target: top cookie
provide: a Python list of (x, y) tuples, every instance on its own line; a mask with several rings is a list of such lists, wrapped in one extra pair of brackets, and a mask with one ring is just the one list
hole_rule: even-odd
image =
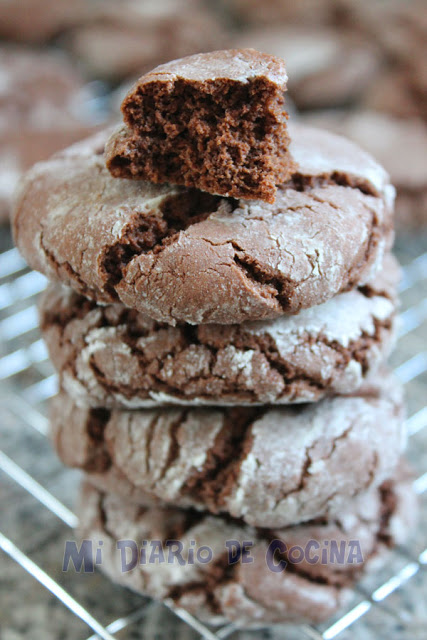
[(106, 164), (113, 176), (146, 180), (155, 183), (169, 183), (198, 188), (206, 192), (239, 198), (258, 199), (274, 202), (277, 185), (289, 179), (292, 169), (292, 162), (288, 152), (289, 139), (286, 124), (287, 115), (284, 109), (284, 95), (287, 79), (284, 62), (279, 58), (250, 49), (236, 49), (194, 55), (162, 65), (140, 78), (124, 99), (122, 106), (125, 124), (113, 134), (106, 147)]
[(103, 153), (108, 131), (75, 145), (32, 168), (21, 184), (14, 212), (14, 231), (16, 243), (31, 266), (55, 281), (62, 281), (87, 297), (103, 302), (122, 302), (156, 320), (174, 324), (178, 322), (231, 324), (277, 317), (322, 303), (338, 293), (366, 283), (379, 269), (385, 251), (392, 242), (393, 190), (383, 169), (367, 154), (343, 138), (311, 128), (293, 125), (291, 129), (291, 152), (299, 168), (280, 190), (275, 204), (229, 200), (192, 189), (112, 178), (104, 164)]

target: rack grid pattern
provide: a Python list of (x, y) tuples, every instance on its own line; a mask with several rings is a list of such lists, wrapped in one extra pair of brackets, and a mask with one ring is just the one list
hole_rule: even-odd
[[(158, 604), (112, 585), (98, 573), (84, 577), (84, 585), (75, 596), (72, 582), (81, 586), (82, 575), (75, 574), (65, 577), (61, 572), (62, 557), (48, 558), (31, 539), (39, 536), (37, 515), (45, 510), (56, 526), (49, 520), (52, 540), (59, 538), (62, 547), (78, 519), (67, 504), (72, 505), (71, 489), (77, 486), (77, 472), (62, 469), (45, 441), (47, 433), (47, 401), (56, 392), (56, 381), (37, 327), (36, 296), (46, 286), (44, 277), (28, 269), (15, 248), (9, 248), (0, 254), (0, 404), (3, 408), (0, 424), (0, 440), (7, 450), (0, 450), (1, 504), (0, 533), (0, 562), (10, 563), (15, 573), (19, 564), (26, 580), (35, 580), (50, 593), (45, 601), (47, 607), (55, 605), (65, 615), (80, 619), (73, 635), (67, 619), (68, 636), (62, 635), (63, 628), (57, 636), (76, 640), (158, 638), (202, 638), (206, 640), (256, 638), (278, 638), (324, 640), (351, 637), (375, 637), (375, 624), (381, 625), (381, 629), (398, 625), (402, 636), (407, 629), (409, 638), (417, 628), (416, 612), (409, 613), (402, 604), (405, 600), (423, 599), (427, 583), (427, 527), (421, 527), (411, 548), (399, 548), (392, 552), (387, 567), (356, 586), (353, 604), (336, 619), (318, 627), (307, 625), (277, 627), (262, 631), (238, 631), (232, 624), (219, 629), (209, 628), (172, 603)], [(410, 437), (409, 458), (416, 472), (415, 489), (420, 496), (422, 518), (427, 519), (427, 408), (426, 404), (427, 352), (425, 341), (427, 329), (427, 253), (417, 253), (412, 243), (404, 243), (398, 254), (404, 265), (401, 292), (403, 302), (399, 345), (393, 363), (396, 373), (406, 385), (409, 407), (407, 426)], [(14, 529), (14, 514), (23, 504), (35, 522), (35, 531), (30, 538), (20, 535), (20, 517), (18, 513)], [(37, 447), (43, 447), (43, 467), (49, 466), (45, 459), (52, 460), (52, 473), (37, 468)], [(30, 461), (21, 453), (34, 447), (34, 455)]]

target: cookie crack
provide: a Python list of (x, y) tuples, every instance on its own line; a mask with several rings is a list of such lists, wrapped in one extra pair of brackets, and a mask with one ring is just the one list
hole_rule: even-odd
[(282, 492), (281, 496), (276, 500), (274, 505), (272, 509), (273, 512), (276, 511), (280, 504), (282, 502), (288, 499), (292, 495), (302, 492), (305, 487), (306, 482), (309, 475), (309, 469), (313, 462), (311, 455), (311, 451), (315, 448), (317, 443), (315, 443), (309, 447), (306, 447), (305, 452), (304, 461), (302, 465), (298, 483), (291, 489), (285, 492)]
[(327, 172), (313, 176), (300, 173), (297, 171), (291, 175), (290, 180), (279, 186), (284, 189), (290, 189), (301, 192), (306, 192), (320, 187), (331, 186), (339, 186), (359, 190), (362, 194), (377, 197), (381, 196), (370, 181), (365, 178), (339, 171)]
[(295, 291), (293, 280), (288, 277), (282, 276), (281, 277), (264, 268), (253, 258), (247, 255), (234, 243), (232, 243), (235, 252), (233, 260), (238, 269), (243, 272), (247, 279), (251, 281), (256, 287), (263, 297), (272, 297), (276, 299), (281, 308), (285, 313), (289, 313), (291, 309), (291, 298)]
[[(59, 280), (64, 280), (69, 283), (74, 282), (75, 287), (79, 293), (86, 297), (93, 299), (97, 299), (97, 292), (86, 284), (72, 266), (69, 261), (59, 261), (56, 257), (53, 252), (48, 249), (44, 241), (44, 233), (42, 229), (39, 237), (40, 247), (47, 261), (51, 267), (56, 273)], [(110, 302), (118, 298), (115, 293), (111, 301)]]
[[(137, 381), (114, 383), (97, 365), (95, 352), (88, 358), (87, 363), (99, 385), (110, 395), (115, 392), (126, 398), (138, 397), (149, 399), (151, 391), (162, 392), (183, 400), (198, 398), (209, 400), (210, 396), (199, 385), (191, 386), (194, 381), (216, 382), (224, 399), (238, 393), (242, 400), (256, 402), (265, 401), (266, 396), (253, 386), (252, 377), (247, 378), (239, 373), (229, 378), (223, 376), (220, 364), (226, 348), (232, 347), (239, 353), (251, 352), (265, 359), (268, 370), (278, 376), (284, 385), (274, 396), (276, 401), (293, 393), (293, 386), (303, 382), (308, 389), (322, 392), (331, 385), (332, 379), (309, 374), (301, 367), (294, 365), (280, 353), (273, 338), (267, 335), (262, 336), (245, 332), (231, 331), (223, 337), (206, 335), (203, 328), (182, 325), (172, 329), (163, 323), (155, 323), (153, 328), (139, 327), (137, 321), (138, 313), (125, 309), (112, 318), (107, 316), (107, 307), (96, 307), (96, 314), (91, 325), (79, 339), (65, 336), (68, 324), (80, 318), (84, 320), (85, 312), (94, 313), (95, 305), (79, 297), (63, 310), (61, 305), (41, 314), (41, 325), (51, 350), (67, 352), (67, 360), (59, 366), (60, 371), (71, 370), (76, 378), (81, 378), (75, 368), (79, 354), (89, 344), (91, 331), (102, 328), (117, 327), (117, 339), (129, 348), (138, 372)], [(394, 320), (394, 312), (388, 317), (384, 319), (373, 318), (373, 332), (362, 331), (359, 337), (344, 346), (322, 334), (300, 336), (306, 349), (321, 345), (330, 350), (336, 372), (343, 371), (352, 360), (361, 366), (361, 372), (364, 377), (370, 366), (370, 356), (373, 346), (383, 344), (385, 334), (391, 334)], [(139, 343), (140, 339), (162, 330), (173, 330), (172, 342), (159, 356), (154, 349), (149, 352)], [(181, 366), (193, 347), (195, 357), (199, 357), (197, 349), (202, 348), (211, 355), (204, 358), (203, 368), (198, 367), (192, 373), (191, 366), (183, 378), (172, 381), (171, 373)], [(362, 294), (372, 295), (370, 289)], [(76, 309), (76, 313), (71, 313), (70, 308)], [(54, 326), (58, 331), (49, 331)]]
[[(323, 575), (315, 574), (300, 564), (292, 564), (286, 553), (275, 552), (288, 563), (282, 577), (290, 574), (299, 576), (310, 584), (316, 584), (338, 589), (351, 585), (369, 560), (375, 555), (382, 544), (389, 546), (393, 544), (393, 539), (390, 533), (390, 521), (397, 508), (397, 496), (392, 482), (388, 481), (382, 484), (378, 490), (380, 495), (381, 511), (379, 524), (375, 532), (375, 543), (369, 554), (364, 556), (362, 565), (348, 565), (345, 570), (333, 571), (334, 567), (330, 564), (328, 573)], [(222, 614), (222, 607), (215, 592), (222, 586), (239, 583), (246, 595), (245, 587), (240, 582), (238, 576), (240, 563), (230, 565), (227, 561), (227, 554), (223, 553), (213, 562), (204, 566), (200, 579), (170, 587), (167, 596), (177, 603), (188, 594), (202, 592), (206, 597), (206, 602), (213, 612)], [(163, 540), (163, 544), (169, 539), (177, 539), (189, 533), (190, 529), (206, 519), (206, 515), (188, 508), (185, 512), (185, 517), (177, 525), (172, 526)], [(101, 493), (98, 496), (97, 509), (98, 519), (104, 531), (113, 541), (117, 539), (116, 533), (110, 528), (108, 514), (105, 504), (106, 495)], [(269, 545), (271, 541), (280, 537), (286, 544), (286, 530), (256, 528), (256, 540)], [(328, 524), (335, 524), (344, 535), (348, 535), (339, 519), (333, 520), (322, 518), (317, 518), (306, 523), (306, 526)], [(221, 517), (225, 525), (229, 524), (243, 526), (240, 520), (225, 515)], [(145, 583), (147, 576), (143, 570), (138, 570)], [(142, 506), (139, 511), (141, 515), (150, 510)], [(248, 597), (251, 601), (256, 602), (265, 607), (257, 598)], [(245, 526), (246, 532), (254, 531)], [(163, 514), (167, 517), (167, 508)]]
[(219, 512), (225, 505), (226, 498), (232, 491), (239, 473), (241, 465), (252, 445), (252, 439), (251, 430), (255, 422), (260, 419), (268, 410), (264, 407), (250, 408), (246, 407), (223, 412), (223, 425), (218, 433), (212, 446), (207, 450), (204, 465), (200, 470), (195, 470), (186, 480), (183, 495), (190, 495), (203, 504), (207, 504), (213, 512)]
[[(279, 507), (280, 503), (287, 500), (289, 496), (303, 492), (307, 481), (310, 476), (310, 468), (313, 463), (311, 452), (317, 448), (319, 441), (317, 440), (307, 448), (304, 461), (301, 470), (300, 478), (298, 484), (292, 489), (283, 493), (275, 503), (272, 511), (276, 511)], [(335, 451), (339, 442), (346, 439), (353, 429), (353, 423), (340, 434), (340, 435), (333, 438), (331, 447), (328, 453), (319, 459), (324, 462), (330, 461), (333, 457)], [(326, 498), (324, 502), (326, 508), (335, 493), (334, 492)], [(301, 501), (301, 509), (303, 510), (305, 505), (304, 501)]]
[(213, 195), (193, 189), (189, 189), (168, 196), (161, 202), (155, 215), (148, 215), (142, 212), (132, 212), (129, 216), (118, 241), (105, 250), (101, 260), (101, 269), (106, 279), (105, 289), (117, 296), (115, 289), (124, 276), (125, 270), (127, 266), (135, 256), (146, 254), (156, 254), (160, 252), (167, 246), (177, 240), (181, 232), (194, 225), (207, 219), (218, 207), (222, 197)]
[(201, 592), (205, 595), (205, 599), (212, 612), (219, 614), (222, 612), (222, 607), (215, 593), (217, 589), (226, 584), (233, 581), (234, 577), (237, 572), (238, 563), (232, 565), (228, 563), (228, 553), (224, 552), (214, 561), (203, 567), (209, 567), (209, 571), (204, 571), (200, 579), (181, 585), (174, 586), (169, 591), (168, 596), (173, 602), (178, 602), (183, 598), (191, 593), (195, 594)]
[(180, 452), (180, 445), (178, 439), (178, 430), (185, 422), (191, 409), (187, 409), (180, 413), (177, 419), (171, 422), (169, 426), (168, 437), (167, 439), (169, 444), (168, 454), (165, 462), (156, 481), (162, 481), (167, 474), (168, 470), (172, 468), (175, 462), (179, 458)]
[(102, 473), (107, 471), (111, 467), (113, 463), (105, 438), (105, 430), (111, 417), (111, 411), (103, 408), (89, 409), (86, 422), (86, 432), (89, 438), (90, 444), (88, 450), (88, 455), (83, 466), (83, 470), (89, 473)]

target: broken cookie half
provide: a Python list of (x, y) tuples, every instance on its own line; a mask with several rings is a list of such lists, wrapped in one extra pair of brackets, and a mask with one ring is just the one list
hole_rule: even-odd
[(288, 150), (287, 114), (284, 105), (287, 77), (284, 62), (279, 58), (250, 49), (236, 49), (194, 55), (162, 65), (140, 78), (123, 100), (122, 109), (125, 124), (113, 133), (106, 147), (106, 164), (114, 177), (146, 180), (155, 183), (169, 183), (199, 188), (210, 193), (246, 199), (260, 199), (271, 203), (275, 201), (276, 186), (287, 181), (295, 167)]

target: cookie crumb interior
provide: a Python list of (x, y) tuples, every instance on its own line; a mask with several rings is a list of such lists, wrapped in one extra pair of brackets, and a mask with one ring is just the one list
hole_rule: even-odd
[(153, 80), (138, 83), (125, 99), (122, 108), (127, 129), (116, 137), (107, 154), (107, 166), (114, 177), (143, 179), (155, 183), (166, 182), (196, 187), (204, 191), (241, 198), (256, 199), (274, 202), (276, 186), (286, 181), (295, 167), (288, 152), (289, 138), (286, 125), (287, 117), (284, 105), (284, 88), (264, 75), (255, 75), (242, 81), (227, 77), (198, 80), (186, 78), (162, 79), (160, 73), (154, 74)]

